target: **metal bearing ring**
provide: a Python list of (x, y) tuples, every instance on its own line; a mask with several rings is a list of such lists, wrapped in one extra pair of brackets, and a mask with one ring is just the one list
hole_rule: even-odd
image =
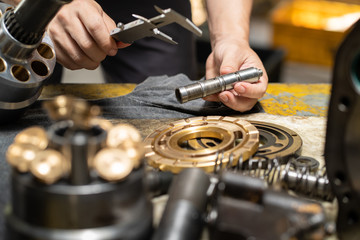
[[(157, 168), (163, 171), (170, 171), (174, 173), (178, 173), (184, 168), (198, 167), (208, 172), (212, 172), (220, 155), (222, 164), (227, 165), (227, 164), (236, 165), (240, 155), (245, 161), (256, 152), (259, 142), (259, 133), (255, 126), (246, 121), (233, 117), (209, 116), (207, 117), (197, 117), (185, 119), (173, 122), (156, 130), (144, 140), (145, 146), (145, 155), (150, 166)], [(231, 155), (234, 161), (229, 161)]]
[(257, 158), (267, 159), (271, 159), (278, 158), (280, 164), (286, 164), (290, 158), (299, 156), (301, 152), (302, 148), (302, 139), (297, 133), (292, 130), (285, 127), (279, 125), (266, 122), (256, 121), (248, 121), (252, 124), (259, 130), (260, 137), (259, 138), (259, 147), (257, 152), (254, 157)]

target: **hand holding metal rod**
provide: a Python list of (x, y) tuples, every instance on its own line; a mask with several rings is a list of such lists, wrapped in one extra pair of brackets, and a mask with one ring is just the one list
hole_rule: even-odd
[(184, 103), (196, 99), (201, 98), (217, 93), (227, 90), (233, 89), (235, 83), (240, 82), (248, 82), (253, 83), (257, 82), (263, 74), (262, 70), (257, 68), (252, 67), (246, 69), (240, 70), (233, 73), (228, 74), (219, 76), (211, 79), (198, 81), (196, 83), (181, 87), (175, 90), (175, 94), (177, 99), (180, 103)]

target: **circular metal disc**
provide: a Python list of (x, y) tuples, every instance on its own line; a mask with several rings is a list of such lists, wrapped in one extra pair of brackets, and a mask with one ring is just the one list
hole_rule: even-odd
[(257, 150), (259, 142), (259, 132), (253, 125), (246, 121), (233, 117), (210, 116), (206, 117), (197, 117), (185, 119), (173, 122), (156, 130), (144, 140), (145, 146), (145, 155), (149, 164), (154, 167), (164, 171), (171, 171), (175, 173), (179, 172), (184, 168), (198, 167), (203, 169), (208, 172), (213, 171), (217, 161), (220, 158), (223, 165), (229, 164), (229, 158), (231, 155), (235, 161), (230, 161), (233, 166), (237, 164), (236, 159), (237, 161), (241, 155), (243, 160), (249, 159)]
[(294, 131), (282, 126), (270, 123), (258, 121), (248, 121), (252, 124), (259, 130), (260, 137), (259, 140), (260, 142), (258, 150), (255, 157), (267, 159), (271, 159), (278, 158), (281, 164), (285, 163), (292, 157), (297, 157), (300, 155), (302, 146), (302, 140), (300, 136)]

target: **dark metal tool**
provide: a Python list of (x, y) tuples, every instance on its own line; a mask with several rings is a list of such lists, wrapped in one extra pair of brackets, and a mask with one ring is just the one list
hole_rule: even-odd
[(181, 87), (176, 89), (175, 92), (176, 97), (179, 102), (184, 103), (196, 99), (201, 98), (217, 93), (227, 90), (233, 89), (235, 83), (243, 81), (253, 83), (257, 82), (263, 74), (262, 70), (257, 68), (252, 67), (246, 69), (240, 70), (233, 73), (223, 75), (210, 79), (197, 81), (196, 83)]
[(138, 19), (127, 24), (119, 23), (117, 24), (117, 28), (113, 29), (110, 34), (115, 40), (120, 41), (126, 43), (131, 43), (139, 39), (146, 37), (155, 37), (161, 40), (168, 42), (172, 44), (178, 44), (171, 37), (165, 34), (158, 29), (159, 28), (172, 23), (176, 23), (195, 34), (198, 36), (202, 36), (202, 31), (192, 22), (187, 18), (178, 13), (170, 8), (165, 10), (158, 7), (154, 6), (156, 10), (161, 14), (150, 19), (134, 14), (132, 16)]
[(332, 80), (332, 89), (328, 115), (325, 149), (325, 158), (328, 175), (333, 191), (338, 201), (339, 207), (336, 226), (339, 239), (346, 240), (352, 240), (359, 239), (360, 233), (360, 177), (359, 173), (360, 163), (360, 96), (360, 19), (353, 27), (345, 38), (338, 51), (336, 56)]
[(11, 5), (0, 3), (0, 107), (1, 122), (10, 121), (23, 113), (25, 109), (37, 100), (40, 95), (43, 83), (46, 79), (50, 77), (55, 65), (56, 59), (53, 43), (45, 31), (47, 25), (64, 4), (71, 2), (71, 0), (22, 0), (15, 9)]

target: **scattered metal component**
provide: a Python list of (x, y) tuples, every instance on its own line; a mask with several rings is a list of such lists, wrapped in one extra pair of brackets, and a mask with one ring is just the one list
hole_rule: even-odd
[(311, 170), (311, 165), (306, 168), (302, 166), (300, 168), (294, 163), (294, 159), (289, 160), (288, 164), (281, 164), (277, 158), (271, 160), (251, 158), (245, 164), (240, 157), (236, 170), (237, 171), (244, 175), (249, 176), (263, 180), (270, 186), (275, 186), (273, 187), (281, 186), (285, 190), (290, 190), (299, 195), (324, 201), (333, 201), (334, 197), (329, 181), (327, 177), (325, 167), (322, 168), (316, 171)]
[(36, 154), (36, 158), (30, 163), (30, 172), (38, 179), (48, 184), (52, 184), (60, 179), (65, 174), (67, 169), (64, 167), (65, 161), (64, 156), (60, 152), (50, 149), (40, 151)]
[(307, 171), (314, 172), (318, 170), (320, 163), (314, 158), (306, 156), (300, 156), (295, 159), (292, 160), (292, 164), (294, 165), (296, 169), (304, 169)]
[(106, 141), (107, 146), (115, 148), (122, 146), (131, 146), (140, 144), (142, 142), (142, 138), (139, 132), (136, 128), (131, 125), (127, 124), (118, 124), (110, 129), (108, 132), (107, 143)]
[(47, 25), (62, 6), (71, 0), (24, 0), (19, 3), (15, 9), (11, 6), (0, 2), (0, 107), (1, 122), (8, 122), (20, 116), (25, 110), (25, 109), (36, 101), (40, 95), (43, 83), (51, 74), (54, 68), (56, 61), (55, 53), (53, 43), (45, 31)]
[[(92, 239), (96, 240), (105, 239), (113, 240), (124, 239), (148, 239), (152, 232), (152, 206), (147, 196), (143, 179), (145, 168), (143, 162), (143, 151), (137, 156), (142, 158), (134, 160), (132, 155), (128, 155), (128, 151), (123, 150), (126, 146), (123, 141), (120, 145), (123, 149), (107, 146), (105, 142), (117, 142), (107, 140), (107, 130), (110, 125), (97, 120), (97, 115), (92, 112), (93, 107), (81, 101), (75, 101), (71, 104), (72, 97), (62, 97), (54, 99), (52, 103), (46, 104), (50, 114), (58, 121), (52, 124), (47, 133), (48, 141), (43, 141), (44, 129), (36, 127), (25, 130), (15, 137), (16, 141), (8, 148), (7, 159), (14, 169), (11, 180), (12, 190), (11, 206), (6, 214), (7, 230), (7, 239), (49, 240)], [(131, 136), (134, 132), (123, 131), (124, 136)], [(45, 149), (41, 149), (44, 142), (48, 142)]]
[(139, 39), (146, 37), (155, 37), (166, 42), (173, 44), (178, 44), (171, 37), (165, 34), (158, 29), (164, 26), (172, 23), (176, 23), (195, 34), (198, 36), (202, 36), (202, 31), (194, 24), (191, 21), (170, 8), (164, 10), (156, 6), (154, 6), (156, 10), (161, 14), (150, 19), (134, 14), (132, 16), (138, 19), (127, 24), (119, 23), (117, 24), (117, 28), (113, 29), (110, 34), (115, 40), (120, 41), (126, 43), (131, 43)]
[(132, 160), (128, 157), (126, 153), (122, 150), (114, 148), (104, 148), (97, 153), (94, 159), (94, 166), (97, 171), (102, 178), (108, 181), (119, 181), (125, 178), (130, 174), (133, 169), (134, 165)]
[(292, 196), (283, 192), (275, 191), (267, 188), (264, 181), (239, 174), (233, 172), (225, 171), (221, 174), (217, 187), (217, 191), (214, 197), (209, 214), (208, 220), (211, 239), (280, 239), (284, 240), (297, 239), (324, 239), (325, 234), (323, 228), (325, 221), (325, 216), (324, 211), (319, 203)]
[(336, 55), (332, 81), (332, 89), (328, 115), (325, 149), (325, 161), (329, 179), (334, 193), (338, 201), (339, 208), (336, 226), (339, 238), (345, 240), (354, 240), (359, 238), (360, 234), (360, 173), (359, 175), (360, 163), (359, 159), (360, 153), (360, 54), (360, 19), (348, 32)]
[(173, 173), (153, 170), (154, 171), (148, 171), (145, 177), (146, 179), (146, 185), (149, 191), (151, 196), (154, 197), (162, 195), (168, 193), (168, 191), (172, 182), (174, 175)]
[(55, 121), (67, 120), (71, 120), (75, 127), (79, 127), (85, 129), (90, 127), (93, 122), (94, 118), (100, 114), (100, 108), (97, 106), (91, 106), (87, 101), (71, 96), (60, 95), (56, 97), (53, 101), (48, 101), (44, 102), (44, 106), (50, 118)]
[(28, 172), (30, 168), (30, 163), (35, 159), (36, 155), (39, 150), (40, 149), (35, 146), (30, 144), (22, 144), (14, 143), (9, 146), (6, 153), (6, 157), (7, 161), (9, 164), (20, 172)]
[[(176, 173), (180, 172), (182, 169), (194, 167), (201, 168), (208, 172), (213, 171), (220, 152), (224, 164), (236, 165), (237, 161), (229, 162), (230, 154), (235, 160), (241, 156), (245, 161), (256, 152), (258, 145), (259, 134), (257, 129), (250, 123), (241, 119), (232, 117), (210, 116), (208, 117), (197, 117), (185, 119), (173, 122), (156, 130), (152, 133), (144, 140), (145, 148), (145, 155), (149, 164), (150, 165), (163, 171), (170, 171)], [(205, 142), (200, 139), (206, 138)]]
[(127, 124), (119, 124), (112, 127), (108, 132), (107, 140), (106, 145), (111, 148), (116, 148), (120, 149), (125, 152), (126, 156), (130, 159), (134, 167), (138, 167), (140, 165), (144, 155), (144, 150), (141, 136), (139, 132), (136, 128), (131, 125)]
[(294, 131), (283, 126), (271, 123), (258, 121), (248, 121), (252, 124), (259, 130), (259, 146), (258, 150), (253, 158), (266, 159), (272, 159), (277, 158), (281, 164), (286, 164), (290, 158), (298, 157), (301, 153), (302, 147), (302, 140), (300, 136)]
[(30, 144), (42, 150), (46, 149), (48, 145), (48, 141), (47, 134), (44, 128), (39, 126), (34, 126), (25, 129), (19, 133), (18, 133), (14, 139), (15, 144), (16, 143), (23, 144)]
[(175, 177), (170, 187), (169, 196), (165, 209), (158, 227), (152, 239), (156, 240), (169, 239), (185, 240), (192, 239), (199, 239), (205, 224), (204, 219), (208, 201), (207, 190), (210, 184), (209, 176), (207, 176), (205, 172), (197, 168), (190, 168), (183, 171)]
[(325, 201), (334, 201), (334, 195), (332, 191), (330, 183), (326, 173), (326, 169), (324, 168), (315, 172), (311, 172), (310, 168), (291, 169), (289, 163), (286, 168), (281, 171), (281, 183), (283, 187), (287, 190), (291, 190), (298, 194), (314, 199)]
[(185, 103), (192, 100), (205, 97), (213, 94), (221, 92), (227, 90), (233, 89), (235, 83), (245, 81), (243, 82), (248, 82), (253, 83), (257, 82), (263, 74), (262, 70), (252, 67), (246, 69), (240, 70), (233, 73), (228, 74), (219, 76), (211, 79), (201, 80), (196, 82), (196, 83), (181, 87), (176, 89), (175, 93), (177, 100), (181, 103)]

